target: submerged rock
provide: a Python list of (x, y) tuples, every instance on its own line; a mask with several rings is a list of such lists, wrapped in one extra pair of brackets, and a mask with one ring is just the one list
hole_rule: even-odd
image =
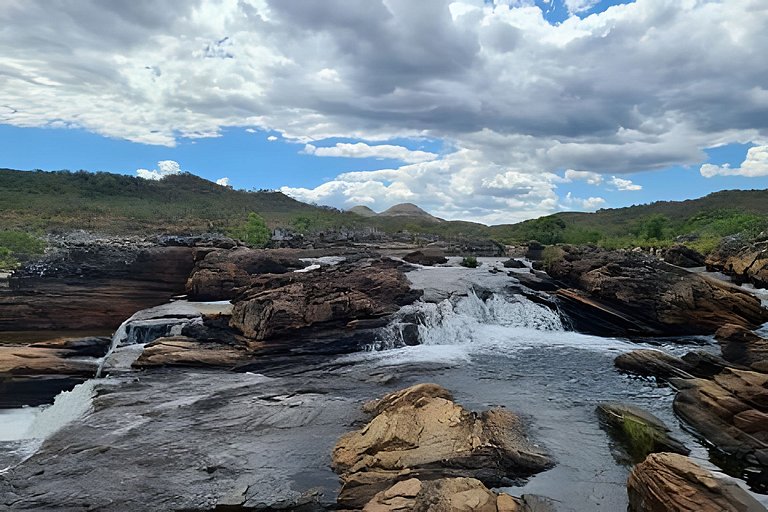
[(615, 402), (604, 402), (597, 406), (598, 415), (604, 425), (613, 433), (626, 449), (627, 453), (634, 462), (641, 462), (649, 453), (664, 452), (672, 452), (687, 455), (691, 452), (679, 441), (669, 435), (670, 430), (665, 423), (655, 416), (648, 412), (632, 405)]
[(587, 247), (561, 246), (561, 257), (549, 262), (547, 270), (552, 277), (577, 290), (563, 295), (568, 315), (576, 319), (585, 315), (601, 318), (605, 328), (613, 325), (615, 334), (663, 335), (678, 334), (712, 334), (723, 325), (729, 323), (752, 329), (768, 321), (768, 310), (762, 307), (760, 300), (743, 289), (701, 274), (696, 274), (640, 253), (620, 251), (610, 251)]
[(629, 498), (629, 512), (764, 512), (765, 508), (745, 491), (734, 483), (717, 478), (711, 473), (695, 464), (691, 459), (681, 455), (670, 453), (658, 453), (649, 455), (647, 459), (632, 470), (627, 483)]
[(513, 478), (526, 477), (552, 466), (552, 461), (546, 454), (532, 445), (525, 435), (520, 419), (505, 409), (494, 409), (478, 414), (472, 413), (455, 403), (447, 390), (435, 384), (421, 384), (387, 395), (382, 399), (366, 405), (365, 410), (375, 416), (363, 429), (342, 436), (333, 451), (333, 467), (340, 474), (343, 483), (338, 502), (345, 506), (361, 507), (375, 495), (398, 481), (412, 478), (431, 480), (448, 477), (464, 477), (475, 478), (488, 485), (497, 486), (511, 483)]

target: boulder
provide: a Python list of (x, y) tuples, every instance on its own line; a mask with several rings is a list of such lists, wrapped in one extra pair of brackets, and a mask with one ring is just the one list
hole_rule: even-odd
[(724, 359), (734, 363), (749, 366), (762, 362), (762, 365), (768, 364), (768, 339), (763, 338), (751, 331), (739, 325), (726, 324), (715, 333), (715, 338), (719, 342)]
[(729, 275), (738, 283), (748, 282), (760, 288), (768, 288), (768, 242), (764, 235), (756, 240), (750, 241), (738, 236), (726, 237), (718, 248), (707, 256), (706, 263), (708, 269), (720, 271)]
[(410, 289), (410, 283), (394, 261), (388, 260), (372, 260), (353, 264), (327, 267), (304, 273), (293, 273), (280, 276), (266, 275), (253, 280), (249, 288), (235, 299), (230, 325), (245, 336), (254, 340), (265, 340), (295, 335), (298, 331), (309, 327), (350, 326), (350, 321), (380, 318), (395, 312), (403, 305), (413, 302), (420, 294)]
[(527, 268), (524, 262), (520, 260), (512, 258), (509, 259), (503, 262), (504, 269), (505, 268), (516, 268), (520, 269), (523, 268)]
[(664, 422), (649, 412), (629, 404), (614, 402), (604, 402), (597, 405), (598, 415), (602, 423), (607, 429), (624, 447), (631, 460), (636, 463), (644, 460), (649, 453), (664, 452), (672, 452), (687, 455), (691, 452), (681, 442), (669, 435), (670, 430)]
[(530, 260), (541, 260), (545, 246), (539, 242), (535, 240), (530, 240), (527, 245), (527, 249), (525, 253), (525, 257)]
[(548, 273), (577, 292), (570, 294), (567, 312), (573, 319), (585, 314), (602, 317), (603, 327), (613, 325), (617, 335), (702, 334), (713, 333), (727, 322), (752, 329), (768, 321), (768, 310), (762, 307), (760, 300), (745, 290), (727, 283), (671, 265), (645, 254), (622, 251), (610, 251), (592, 247), (561, 246), (561, 256), (548, 263)]
[(367, 404), (364, 409), (375, 416), (363, 429), (343, 435), (333, 450), (333, 466), (343, 483), (338, 502), (345, 506), (359, 507), (371, 500), (376, 494), (402, 480), (417, 478), (422, 481), (450, 477), (476, 478), (485, 484), (493, 486), (509, 485), (515, 478), (526, 477), (552, 466), (552, 460), (527, 439), (519, 418), (504, 409), (494, 409), (478, 414), (472, 413), (454, 402), (449, 392), (436, 384), (420, 384), (385, 396), (380, 400)]
[(686, 268), (701, 267), (705, 266), (705, 256), (695, 250), (683, 245), (675, 245), (666, 249), (661, 253), (664, 261), (670, 264)]
[(671, 453), (654, 453), (632, 470), (627, 483), (629, 499), (629, 512), (761, 512), (766, 510), (759, 502), (733, 482), (717, 478), (710, 472), (700, 467), (687, 457)]
[(91, 377), (95, 375), (97, 367), (96, 359), (91, 361), (79, 359), (76, 351), (67, 349), (34, 347), (32, 346), (0, 345), (0, 375), (26, 376), (43, 375), (61, 375)]
[(533, 496), (513, 497), (507, 494), (496, 494), (491, 491), (477, 479), (458, 477), (424, 481), (412, 478), (398, 482), (391, 487), (376, 494), (363, 508), (363, 512), (516, 512), (554, 512), (554, 507), (547, 500)]
[(433, 266), (447, 263), (448, 261), (443, 251), (439, 249), (422, 249), (424, 250), (414, 251), (403, 256), (403, 260), (410, 263), (427, 266)]
[(207, 253), (201, 261), (197, 262), (186, 283), (186, 292), (192, 300), (207, 301), (230, 300), (235, 297), (239, 289), (249, 286), (252, 276), (262, 274), (281, 274), (304, 268), (309, 265), (297, 258), (298, 252), (290, 249), (258, 250), (260, 249), (239, 248), (232, 250), (218, 250)]

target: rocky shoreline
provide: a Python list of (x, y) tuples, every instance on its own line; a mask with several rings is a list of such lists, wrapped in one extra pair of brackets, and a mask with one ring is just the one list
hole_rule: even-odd
[[(409, 387), (395, 386), (402, 378), (386, 374), (357, 375), (342, 356), (359, 353), (396, 326), (393, 348), (424, 343), (425, 313), (406, 311), (417, 304), (451, 305), (467, 296), (490, 313), (493, 301), (520, 301), (555, 316), (578, 332), (603, 336), (640, 337), (716, 334), (723, 356), (694, 351), (682, 358), (650, 350), (628, 351), (615, 359), (617, 368), (675, 388), (674, 411), (683, 422), (717, 451), (758, 492), (768, 492), (768, 340), (753, 331), (768, 321), (768, 312), (749, 291), (642, 254), (563, 246), (544, 272), (531, 270), (519, 259), (477, 268), (470, 283), (461, 269), (433, 250), (393, 260), (374, 248), (251, 250), (226, 239), (201, 238), (146, 242), (90, 243), (70, 247), (11, 277), (9, 289), (0, 290), (0, 330), (115, 328), (119, 337), (63, 338), (43, 343), (0, 346), (0, 371), (6, 391), (32, 386), (41, 378), (84, 379), (94, 376), (101, 357), (108, 380), (94, 381), (93, 409), (77, 426), (80, 442), (68, 428), (48, 438), (38, 453), (0, 475), (0, 502), (12, 510), (100, 508), (106, 510), (316, 510), (566, 510), (546, 496), (518, 496), (493, 489), (509, 487), (558, 464), (558, 455), (539, 445), (526, 419), (502, 407), (475, 414), (456, 402), (449, 388), (425, 383), (432, 370), (417, 370)], [(628, 482), (630, 511), (690, 510), (690, 502), (719, 511), (723, 498), (737, 510), (765, 510), (751, 495), (719, 479), (683, 455), (657, 457), (653, 452), (689, 452), (679, 441), (661, 441), (666, 428), (644, 412), (622, 404), (601, 409), (631, 453), (643, 453)], [(298, 473), (306, 457), (287, 447), (305, 444), (319, 433), (339, 441), (308, 467), (333, 467), (342, 483), (337, 497), (320, 496), (309, 489), (296, 492), (284, 473), (264, 480), (269, 456), (282, 459), (283, 471)], [(181, 449), (181, 437), (168, 442), (174, 461), (156, 459), (150, 439), (141, 438), (142, 424), (178, 428), (193, 424), (196, 436), (205, 431), (206, 414), (221, 447), (233, 443), (242, 460), (202, 461), (215, 453)], [(141, 480), (140, 467), (157, 476), (178, 473), (171, 481), (152, 483), (151, 504), (132, 493), (135, 485), (100, 496), (86, 476), (132, 444), (136, 446), (124, 471), (110, 467), (126, 481)], [(391, 392), (364, 407), (367, 417), (353, 411), (366, 397), (354, 395), (355, 382), (387, 386)], [(156, 387), (177, 395), (178, 413), (153, 404), (149, 394)], [(196, 379), (218, 379), (219, 397), (195, 398)], [(455, 268), (456, 281), (430, 283), (429, 264)], [(252, 448), (243, 446), (242, 432), (263, 433)], [(283, 382), (307, 374), (307, 389)], [(67, 481), (79, 489), (66, 497), (59, 483)], [(180, 497), (182, 487), (194, 481), (194, 494)], [(38, 471), (52, 471), (54, 480), (37, 478)], [(279, 447), (287, 448), (293, 461), (279, 457)], [(664, 498), (668, 494), (686, 496), (687, 503)], [(337, 384), (321, 384), (323, 375), (332, 375)], [(164, 306), (173, 296), (187, 298)], [(68, 473), (78, 465), (83, 474)]]

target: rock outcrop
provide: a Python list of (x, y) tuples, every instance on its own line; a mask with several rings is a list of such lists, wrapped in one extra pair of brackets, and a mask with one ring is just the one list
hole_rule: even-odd
[(498, 486), (511, 483), (514, 478), (525, 477), (550, 467), (552, 460), (526, 438), (519, 418), (504, 409), (493, 409), (476, 415), (455, 403), (447, 390), (435, 384), (420, 384), (385, 396), (380, 400), (367, 404), (365, 410), (375, 416), (363, 429), (342, 436), (333, 452), (333, 467), (340, 475), (343, 483), (338, 502), (347, 507), (361, 507), (377, 494), (399, 481), (414, 478), (424, 481), (450, 477), (476, 478), (487, 485)]
[(627, 483), (629, 498), (629, 512), (762, 512), (766, 509), (744, 490), (734, 483), (717, 478), (713, 474), (697, 465), (690, 459), (681, 455), (669, 453), (650, 454), (647, 459), (632, 470)]
[(760, 288), (768, 288), (768, 240), (763, 233), (757, 240), (749, 242), (737, 236), (727, 237), (718, 248), (707, 256), (706, 263), (708, 269), (720, 271), (732, 276), (737, 283), (750, 283)]
[(161, 337), (146, 345), (142, 353), (132, 366), (136, 368), (165, 367), (171, 366), (194, 367), (217, 367), (228, 368), (244, 362), (253, 357), (244, 347), (234, 347), (217, 343), (206, 342), (184, 336)]
[(550, 275), (570, 288), (559, 292), (564, 308), (572, 318), (595, 317), (601, 319), (606, 330), (612, 326), (616, 335), (656, 335), (713, 333), (727, 322), (752, 329), (768, 320), (768, 310), (762, 307), (760, 300), (748, 292), (730, 284), (668, 264), (641, 253), (563, 246), (561, 256), (550, 262), (547, 270)]
[(439, 249), (432, 249), (428, 248), (426, 249), (420, 250), (409, 253), (403, 256), (403, 260), (407, 262), (427, 266), (431, 266), (448, 263), (448, 261), (443, 251)]
[[(105, 354), (109, 344), (109, 338), (87, 338), (88, 341), (72, 340), (64, 340), (53, 343), (32, 345), (0, 345), (0, 375), (24, 376), (47, 375), (61, 375), (91, 377), (95, 374), (97, 366), (95, 359), (91, 360), (83, 359), (99, 352)], [(94, 345), (90, 340), (98, 340), (98, 344)], [(78, 349), (78, 345), (82, 345), (82, 350)]]
[(705, 266), (705, 257), (697, 251), (683, 245), (675, 245), (664, 250), (662, 254), (664, 261), (670, 264), (686, 268), (699, 267)]
[(379, 318), (394, 313), (403, 305), (410, 303), (418, 297), (419, 293), (412, 291), (408, 281), (393, 260), (371, 260), (350, 265), (341, 265), (319, 269), (309, 272), (278, 275), (263, 275), (252, 280), (250, 287), (235, 299), (230, 325), (252, 340), (264, 340), (290, 336), (305, 328), (336, 327), (354, 327), (354, 321)]
[(742, 365), (753, 366), (761, 371), (768, 372), (768, 339), (763, 338), (751, 331), (740, 326), (731, 324), (726, 324), (714, 334), (721, 347), (722, 354), (724, 359), (730, 362)]

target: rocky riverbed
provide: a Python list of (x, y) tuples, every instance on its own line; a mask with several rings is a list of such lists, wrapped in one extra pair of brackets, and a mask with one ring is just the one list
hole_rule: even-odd
[[(144, 311), (119, 328), (113, 344), (69, 340), (0, 350), (6, 389), (38, 388), (38, 396), (54, 394), (39, 379), (86, 379), (103, 360), (103, 378), (87, 380), (46, 408), (8, 409), (2, 417), (11, 419), (0, 434), (0, 503), (12, 510), (555, 510), (567, 511), (686, 510), (653, 505), (649, 482), (660, 482), (703, 502), (714, 499), (699, 492), (698, 484), (711, 491), (735, 476), (728, 500), (749, 506), (732, 510), (762, 510), (765, 505), (762, 450), (765, 406), (758, 397), (765, 382), (753, 379), (747, 392), (728, 383), (727, 375), (762, 375), (762, 337), (752, 331), (768, 319), (758, 300), (742, 290), (636, 256), (565, 252), (572, 259), (549, 275), (499, 259), (482, 259), (479, 269), (461, 268), (455, 258), (434, 267), (409, 264), (367, 251), (333, 259), (309, 259), (318, 254), (256, 251), (209, 247), (189, 247), (196, 256), (181, 287), (196, 298), (219, 301), (178, 303)], [(628, 493), (627, 480), (636, 461), (636, 439), (619, 437), (599, 419), (604, 403), (625, 403), (654, 415), (691, 458), (654, 460), (636, 470)], [(716, 384), (744, 399), (754, 413), (742, 414), (734, 426), (756, 441), (726, 446), (687, 410), (709, 410), (684, 397), (688, 390)], [(733, 326), (715, 337), (712, 317), (698, 314), (703, 300), (722, 305), (718, 313)], [(706, 476), (666, 481), (670, 465), (689, 475), (688, 463)], [(657, 314), (636, 314), (632, 295)], [(637, 348), (668, 356), (636, 359)], [(588, 318), (595, 318), (593, 334), (578, 332)], [(653, 294), (640, 284), (654, 274)], [(29, 363), (31, 353), (44, 359), (36, 366)], [(619, 355), (631, 362), (613, 365)], [(676, 337), (659, 337), (668, 328)], [(638, 328), (626, 329), (634, 317)]]

